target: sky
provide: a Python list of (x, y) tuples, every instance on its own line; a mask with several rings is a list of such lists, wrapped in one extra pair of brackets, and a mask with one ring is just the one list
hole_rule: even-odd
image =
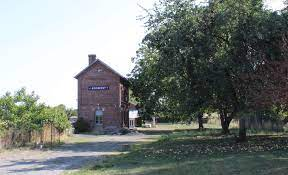
[[(145, 29), (142, 21), (136, 20), (140, 15), (145, 13), (140, 6), (150, 9), (156, 0), (44, 0), (8, 0), (10, 1), (0, 0), (0, 81), (0, 97), (8, 91), (13, 92), (23, 87), (29, 92), (33, 91), (40, 96), (40, 101), (52, 106), (60, 104), (75, 108), (77, 105), (77, 80), (73, 77), (88, 65), (88, 54), (96, 54), (98, 58), (105, 62), (118, 72), (125, 76), (132, 70), (133, 66), (131, 59), (135, 54), (141, 40), (145, 34)], [(275, 10), (283, 8), (282, 0), (267, 0), (266, 4), (268, 8)]]

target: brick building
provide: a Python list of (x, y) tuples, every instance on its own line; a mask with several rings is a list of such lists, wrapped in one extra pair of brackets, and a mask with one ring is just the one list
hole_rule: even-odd
[(90, 123), (90, 129), (98, 131), (110, 131), (114, 132), (124, 127), (128, 127), (129, 123), (129, 113), (128, 109), (129, 103), (129, 88), (128, 90), (129, 83), (126, 78), (122, 76), (106, 64), (100, 60), (96, 59), (96, 55), (89, 55), (89, 65), (83, 70), (78, 74), (74, 77), (78, 80), (78, 117), (82, 118)]

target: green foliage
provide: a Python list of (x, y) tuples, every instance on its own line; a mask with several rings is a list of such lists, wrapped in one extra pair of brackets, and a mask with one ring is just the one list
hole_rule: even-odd
[(28, 132), (36, 130), (41, 130), (45, 124), (49, 123), (53, 125), (61, 132), (70, 127), (70, 125), (65, 109), (60, 107), (56, 107), (52, 108), (38, 102), (39, 97), (33, 92), (29, 95), (23, 87), (13, 95), (7, 93), (0, 98), (0, 128), (5, 129), (13, 128), (14, 129)]
[(56, 107), (59, 108), (63, 110), (63, 112), (64, 110), (68, 118), (72, 117), (73, 116), (77, 116), (77, 109), (69, 108), (68, 109), (65, 105), (61, 104)]
[(46, 123), (52, 124), (58, 131), (62, 132), (66, 129), (70, 127), (71, 124), (70, 123), (67, 116), (65, 109), (62, 108), (58, 106), (58, 107), (51, 108), (47, 108), (43, 111), (41, 119)]
[[(134, 60), (136, 65), (131, 75), (132, 89), (141, 107), (141, 115), (146, 116), (156, 115), (184, 120), (188, 118), (195, 118), (194, 114), (200, 111), (218, 112), (221, 117), (221, 123), (225, 133), (229, 132), (228, 128), (231, 121), (237, 114), (247, 110), (259, 110), (250, 104), (261, 103), (262, 96), (267, 96), (266, 102), (270, 109), (275, 103), (276, 97), (271, 96), (277, 91), (274, 87), (278, 82), (268, 82), (268, 78), (263, 78), (270, 72), (267, 70), (259, 76), (256, 70), (261, 69), (266, 61), (286, 60), (287, 52), (284, 48), (287, 34), (287, 14), (272, 12), (264, 8), (262, 0), (245, 0), (241, 1), (231, 0), (222, 1), (218, 0), (209, 1), (203, 5), (199, 5), (195, 0), (160, 0), (149, 13), (146, 18), (147, 33)], [(255, 76), (257, 80), (248, 82), (242, 78)], [(261, 90), (262, 86), (268, 89), (274, 88), (270, 92)], [(281, 89), (280, 95), (288, 92)], [(259, 95), (258, 91), (262, 91), (265, 95)], [(283, 104), (283, 99), (280, 104)]]
[(91, 130), (89, 130), (90, 128), (90, 124), (85, 120), (83, 119), (85, 118), (78, 118), (78, 119), (74, 125), (75, 131), (76, 133), (87, 132)]

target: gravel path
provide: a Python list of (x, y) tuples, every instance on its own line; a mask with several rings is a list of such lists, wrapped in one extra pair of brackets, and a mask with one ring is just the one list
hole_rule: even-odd
[(0, 153), (0, 175), (7, 175), (5, 174), (14, 175), (54, 175), (61, 174), (65, 170), (74, 170), (78, 169), (90, 161), (102, 160), (101, 159), (103, 156), (108, 155), (118, 154), (128, 145), (139, 142), (144, 141), (155, 138), (155, 137), (144, 135), (138, 134), (136, 135), (110, 136), (77, 135), (72, 137), (67, 144), (58, 147), (51, 150), (19, 150), (7, 151)]

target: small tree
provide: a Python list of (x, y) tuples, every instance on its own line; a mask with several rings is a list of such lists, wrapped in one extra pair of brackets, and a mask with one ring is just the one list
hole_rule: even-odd
[[(34, 92), (30, 93), (31, 94), (27, 93), (25, 88), (22, 88), (13, 95), (7, 93), (0, 98), (0, 127), (6, 129), (12, 129), (15, 131), (19, 131), (23, 134), (29, 134), (33, 131), (41, 131), (46, 123), (51, 124), (56, 127), (59, 132), (63, 132), (65, 129), (70, 127), (70, 123), (66, 114), (65, 110), (59, 107), (51, 108), (45, 105), (38, 102), (39, 98)], [(24, 143), (30, 140), (24, 139), (22, 144), (26, 144)]]

